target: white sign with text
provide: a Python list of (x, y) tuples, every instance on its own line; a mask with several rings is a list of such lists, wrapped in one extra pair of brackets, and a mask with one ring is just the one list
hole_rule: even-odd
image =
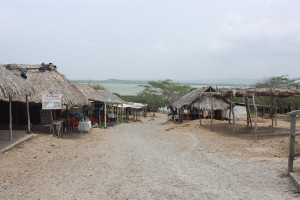
[(42, 103), (42, 109), (45, 110), (49, 110), (53, 109), (53, 110), (57, 109), (61, 109), (62, 107), (62, 95), (60, 94), (43, 94)]

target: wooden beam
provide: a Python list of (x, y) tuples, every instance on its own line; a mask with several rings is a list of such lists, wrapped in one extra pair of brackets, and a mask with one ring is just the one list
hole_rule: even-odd
[(296, 177), (298, 176), (296, 176), (291, 172), (289, 172), (288, 175), (291, 179), (296, 188), (299, 193), (300, 191), (300, 180)]

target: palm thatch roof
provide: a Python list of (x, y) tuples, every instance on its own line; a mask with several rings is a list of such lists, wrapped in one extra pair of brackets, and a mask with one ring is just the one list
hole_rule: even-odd
[[(1, 67), (9, 68), (11, 72), (18, 76), (24, 77), (33, 84), (35, 93), (30, 97), (30, 102), (38, 103), (42, 103), (42, 94), (62, 94), (62, 104), (72, 106), (80, 106), (89, 105), (88, 99), (77, 89), (75, 85), (65, 78), (65, 76), (61, 74), (57, 71), (56, 66), (50, 63), (49, 65), (41, 64), (43, 65), (34, 65), (16, 64), (2, 65)], [(22, 71), (26, 73), (21, 74)]]
[(99, 100), (102, 100), (115, 102), (122, 103), (126, 103), (126, 102), (117, 96), (111, 93), (110, 91), (106, 90), (96, 90), (100, 93), (99, 94), (104, 98)]
[(192, 109), (201, 110), (211, 110), (211, 108), (214, 110), (226, 110), (230, 107), (230, 103), (224, 99), (220, 98), (211, 97), (207, 96), (201, 96), (197, 99), (199, 100), (194, 101), (189, 107)]
[(252, 97), (253, 94), (255, 94), (255, 96), (265, 96), (282, 97), (299, 96), (300, 94), (300, 89), (281, 88), (257, 88), (253, 89), (235, 90), (229, 90), (222, 93), (221, 92), (221, 96), (226, 97), (228, 97), (232, 95), (236, 97)]
[(188, 107), (192, 104), (199, 99), (200, 95), (206, 92), (216, 92), (216, 90), (210, 86), (206, 86), (208, 87), (203, 87), (192, 91), (184, 95), (177, 100), (171, 104), (171, 107), (178, 109), (184, 109)]
[(26, 95), (31, 95), (34, 91), (34, 89), (31, 83), (15, 75), (11, 72), (2, 66), (0, 68), (0, 100), (7, 101), (9, 96), (15, 101), (25, 102), (26, 100)]
[(82, 92), (87, 99), (96, 99), (100, 100), (104, 98), (105, 97), (101, 96), (99, 92), (88, 84), (73, 83), (78, 89), (81, 93)]

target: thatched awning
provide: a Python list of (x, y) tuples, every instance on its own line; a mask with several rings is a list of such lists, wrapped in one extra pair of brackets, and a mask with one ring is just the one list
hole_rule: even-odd
[[(36, 103), (42, 103), (42, 94), (62, 94), (62, 104), (70, 106), (80, 106), (89, 105), (88, 99), (77, 89), (75, 85), (68, 80), (61, 74), (57, 70), (55, 65), (49, 64), (45, 70), (41, 70), (40, 67), (43, 65), (34, 65), (14, 64), (10, 64), (11, 72), (18, 76), (21, 76), (21, 69), (29, 69), (25, 74), (27, 76), (27, 80), (32, 83), (35, 93), (30, 97), (29, 101)], [(5, 67), (8, 65), (3, 65), (0, 67)]]
[(126, 102), (117, 96), (111, 93), (110, 91), (106, 90), (97, 90), (99, 94), (104, 98), (100, 100), (102, 100), (114, 102), (121, 103), (126, 103)]
[(73, 83), (77, 88), (78, 90), (84, 94), (87, 99), (103, 99), (104, 97), (100, 95), (100, 93), (95, 89), (88, 84)]
[(188, 107), (200, 97), (200, 94), (207, 92), (215, 92), (217, 91), (210, 86), (207, 87), (203, 87), (192, 91), (184, 95), (180, 98), (171, 104), (170, 106), (177, 109), (183, 109)]
[(30, 95), (34, 93), (34, 89), (32, 85), (27, 81), (15, 75), (11, 72), (2, 66), (0, 66), (0, 100), (7, 101), (8, 101), (9, 95), (15, 101), (25, 102), (26, 100), (26, 95)]

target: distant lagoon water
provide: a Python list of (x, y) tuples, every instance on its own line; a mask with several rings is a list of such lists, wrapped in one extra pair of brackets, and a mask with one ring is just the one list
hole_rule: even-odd
[[(135, 95), (142, 91), (143, 89), (144, 88), (140, 85), (147, 85), (145, 84), (136, 84), (128, 83), (124, 84), (118, 83), (104, 83), (98, 82), (100, 83), (92, 83), (99, 85), (103, 87), (107, 90), (113, 93), (117, 93), (121, 95)], [(217, 86), (219, 88), (244, 88), (247, 86), (241, 86), (235, 85), (233, 86), (228, 85), (224, 86)], [(189, 85), (193, 88), (199, 88), (207, 86), (210, 86), (208, 85), (200, 85), (196, 84), (198, 85)], [(215, 87), (217, 87), (216, 86), (212, 86)]]

